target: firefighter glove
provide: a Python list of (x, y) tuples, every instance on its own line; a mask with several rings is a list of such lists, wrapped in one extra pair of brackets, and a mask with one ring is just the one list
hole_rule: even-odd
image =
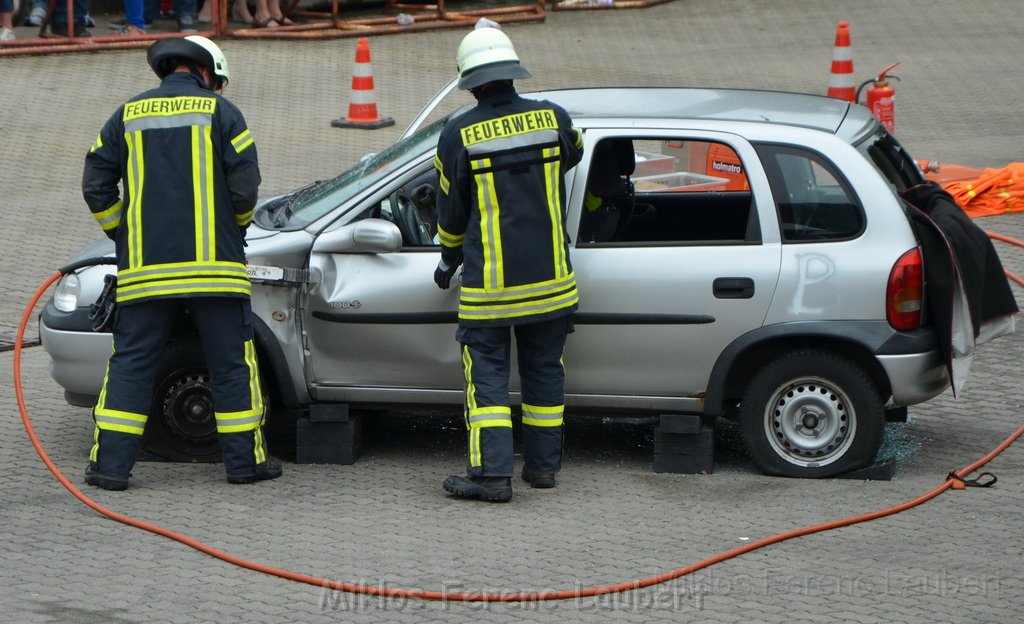
[(451, 280), (458, 267), (461, 262), (461, 254), (456, 262), (449, 266), (442, 257), (434, 273), (434, 280), (439, 288), (445, 290), (450, 287)]

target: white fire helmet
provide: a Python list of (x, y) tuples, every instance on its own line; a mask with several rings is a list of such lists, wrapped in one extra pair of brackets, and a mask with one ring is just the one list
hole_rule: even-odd
[(458, 83), (458, 89), (469, 90), (495, 80), (510, 80), (531, 78), (531, 74), (522, 66), (511, 41), (502, 31), (496, 28), (488, 27), (474, 30), (464, 37), (457, 50), (457, 62), (460, 79)]

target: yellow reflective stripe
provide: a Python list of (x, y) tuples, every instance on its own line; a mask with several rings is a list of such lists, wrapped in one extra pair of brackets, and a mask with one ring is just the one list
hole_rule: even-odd
[(164, 279), (178, 277), (213, 276), (235, 277), (241, 279), (248, 279), (245, 265), (239, 262), (204, 262), (188, 261), (184, 262), (153, 264), (141, 267), (126, 269), (119, 271), (118, 278), (120, 286), (124, 286), (137, 282), (153, 279)]
[(550, 406), (538, 406), (522, 403), (522, 421), (524, 425), (543, 427), (556, 427), (563, 425), (564, 405)]
[(543, 281), (505, 287), (501, 292), (490, 292), (481, 288), (463, 286), (463, 299), (471, 301), (498, 301), (510, 298), (534, 297), (549, 293), (555, 293), (575, 286), (575, 277), (573, 272), (565, 276)]
[(508, 406), (488, 406), (484, 407), (477, 407), (469, 410), (469, 414), (467, 420), (470, 428), (502, 427), (512, 427), (511, 410)]
[[(109, 357), (105, 370), (104, 380), (97, 401), (96, 408), (102, 408), (105, 404), (107, 385), (109, 377)], [(99, 443), (99, 437), (100, 429), (98, 425), (94, 429), (94, 443), (90, 451), (90, 461), (94, 462), (98, 461)], [(116, 350), (116, 346), (112, 340), (111, 349), (112, 355)]]
[(222, 285), (232, 285), (247, 288), (251, 285), (247, 277), (225, 272), (195, 270), (190, 272), (182, 273), (177, 277), (169, 274), (163, 277), (155, 276), (149, 279), (137, 279), (127, 284), (119, 285), (119, 289), (123, 289), (127, 292), (165, 283), (184, 284), (190, 284), (197, 285), (205, 283), (218, 287)]
[(462, 245), (466, 234), (453, 234), (446, 231), (438, 223), (437, 229), (441, 245), (447, 247), (458, 247)]
[(99, 444), (99, 435), (100, 431), (99, 427), (94, 427), (94, 431), (93, 438), (94, 442), (90, 450), (89, 457), (90, 461), (94, 462), (98, 462)]
[(244, 358), (248, 371), (248, 383), (251, 409), (233, 412), (215, 412), (218, 433), (233, 433), (255, 430), (255, 460), (258, 465), (266, 460), (260, 428), (265, 416), (265, 412), (259, 378), (254, 342), (250, 339), (244, 343)]
[(128, 149), (127, 166), (127, 177), (129, 204), (127, 211), (128, 227), (128, 267), (137, 267), (143, 264), (143, 249), (141, 211), (141, 202), (145, 168), (141, 130), (130, 133), (126, 133), (125, 138)]
[(195, 259), (201, 261), (212, 261), (216, 256), (215, 214), (213, 208), (213, 186), (212, 165), (214, 156), (211, 137), (212, 125), (204, 125), (191, 127), (192, 149), (192, 171), (194, 226), (196, 252)]
[[(480, 218), (481, 240), (483, 255), (483, 280), (485, 289), (494, 290), (503, 288), (504, 282), (503, 259), (501, 239), (499, 208), (493, 173), (489, 171), (481, 174), (475, 174), (477, 190), (477, 204), (480, 209)], [(485, 158), (471, 162), (474, 170), (491, 168), (491, 159)]]
[(472, 418), (483, 415), (487, 416), (496, 415), (506, 415), (510, 416), (511, 412), (511, 408), (507, 406), (486, 406), (484, 407), (476, 407), (470, 410), (470, 418)]
[(244, 343), (244, 358), (248, 369), (250, 400), (250, 404), (254, 409), (258, 409), (262, 415), (264, 408), (262, 400), (256, 353), (253, 340), (249, 339)]
[(142, 435), (147, 419), (147, 415), (96, 407), (94, 410), (94, 416), (97, 427), (104, 430), (121, 432), (139, 435)]
[(557, 427), (563, 425), (563, 418), (558, 418), (557, 420), (545, 419), (537, 419), (528, 417), (524, 415), (522, 421), (524, 425), (540, 427)]
[(97, 420), (97, 427), (107, 431), (115, 431), (123, 433), (142, 436), (144, 432), (144, 426), (128, 425), (123, 424), (101, 423)]
[(512, 428), (512, 422), (510, 418), (508, 419), (498, 419), (475, 421), (471, 423), (471, 429), (477, 429), (493, 427), (505, 427)]
[(233, 284), (227, 281), (222, 283), (205, 280), (181, 280), (183, 281), (169, 283), (161, 282), (157, 284), (142, 284), (135, 286), (131, 290), (123, 289), (119, 287), (116, 298), (118, 302), (130, 301), (150, 297), (169, 296), (195, 294), (234, 294), (246, 296), (251, 296), (251, 284)]
[(104, 231), (115, 229), (120, 225), (122, 214), (122, 209), (123, 205), (121, 200), (117, 200), (111, 207), (103, 211), (92, 214)]
[[(96, 407), (101, 408), (105, 406), (106, 393), (109, 376), (109, 357), (105, 369), (105, 373), (103, 382), (97, 401)], [(116, 350), (116, 345), (114, 341), (111, 341), (111, 355), (113, 355)]]
[(482, 451), (480, 439), (481, 437), (481, 428), (471, 428), (469, 432), (469, 448), (468, 452), (469, 458), (469, 465), (472, 467), (478, 467), (482, 466)]
[(254, 144), (254, 140), (249, 129), (246, 129), (230, 141), (237, 154), (240, 153), (249, 147)]
[(472, 371), (473, 361), (468, 346), (462, 345), (462, 360), (466, 383), (466, 399), (465, 414), (466, 426), (469, 431), (468, 440), (468, 459), (470, 467), (478, 467), (482, 465), (482, 452), (480, 444), (480, 429), (469, 425), (469, 415), (476, 407), (476, 390), (472, 378)]
[(146, 288), (150, 288), (164, 284), (179, 286), (200, 286), (205, 284), (214, 288), (228, 287), (233, 288), (242, 288), (248, 291), (253, 286), (248, 280), (236, 278), (232, 278), (200, 277), (201, 278), (179, 278), (154, 282), (142, 282), (125, 286), (118, 285), (118, 291), (123, 290), (129, 292)]
[(467, 386), (466, 389), (466, 416), (468, 420), (469, 411), (476, 407), (475, 392), (476, 394), (475, 386), (472, 380), (472, 358), (468, 346), (463, 345), (462, 352), (462, 362)]
[(441, 190), (445, 195), (449, 195), (450, 185), (450, 181), (444, 173), (443, 164), (439, 156), (435, 153), (434, 161), (434, 166), (438, 173), (439, 179), (439, 185)]
[(266, 447), (263, 435), (262, 427), (256, 427), (254, 434), (254, 447), (255, 463), (258, 464), (264, 463), (267, 459), (266, 454)]
[(568, 266), (566, 258), (565, 239), (562, 223), (559, 187), (561, 161), (558, 157), (560, 152), (557, 147), (543, 149), (543, 155), (546, 160), (543, 167), (544, 172), (549, 214), (551, 222), (552, 250), (554, 262), (554, 272), (557, 277), (568, 275)]
[(466, 305), (460, 301), (459, 318), (467, 320), (487, 320), (505, 318), (513, 318), (550, 313), (577, 304), (579, 299), (578, 292), (575, 288), (559, 297), (552, 297), (544, 300), (513, 303), (499, 303), (488, 305)]
[(215, 417), (217, 425), (217, 431), (220, 433), (233, 433), (258, 429), (263, 418), (263, 412), (262, 407), (242, 411), (234, 412), (215, 412)]
[(235, 216), (236, 224), (240, 227), (245, 227), (249, 225), (251, 221), (254, 211), (254, 209), (240, 214), (236, 213)]
[(103, 147), (102, 136), (98, 135), (94, 143), (91, 147), (89, 151), (92, 153)]
[(572, 127), (571, 130), (575, 136), (574, 142), (577, 149), (583, 149), (583, 135), (581, 130), (576, 127)]

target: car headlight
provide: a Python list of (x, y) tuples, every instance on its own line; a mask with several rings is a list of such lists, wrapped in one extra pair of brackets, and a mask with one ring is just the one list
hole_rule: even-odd
[(54, 296), (54, 305), (58, 311), (69, 313), (76, 310), (81, 292), (81, 287), (80, 280), (76, 274), (71, 273), (61, 278), (56, 289)]

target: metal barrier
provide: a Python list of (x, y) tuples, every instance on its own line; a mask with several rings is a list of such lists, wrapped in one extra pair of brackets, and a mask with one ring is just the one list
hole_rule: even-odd
[(50, 0), (48, 10), (36, 38), (0, 42), (0, 56), (43, 54), (140, 48), (148, 46), (157, 39), (197, 34), (213, 38), (266, 39), (327, 39), (404, 33), (453, 27), (466, 29), (482, 17), (501, 24), (507, 23), (543, 21), (546, 17), (545, 0), (519, 5), (452, 11), (446, 10), (444, 0), (437, 0), (437, 4), (405, 4), (389, 0), (383, 12), (406, 10), (413, 11), (403, 17), (404, 24), (398, 23), (398, 14), (381, 17), (343, 18), (339, 0), (330, 0), (330, 12), (302, 10), (298, 7), (300, 0), (292, 0), (284, 12), (287, 17), (310, 18), (305, 22), (271, 28), (229, 28), (228, 11), (231, 0), (211, 0), (211, 21), (208, 29), (190, 33), (172, 32), (131, 35), (75, 36), (75, 25), (70, 23), (68, 37), (47, 33), (57, 2), (66, 2), (67, 16), (74, 16), (73, 0)]
[(591, 10), (624, 9), (644, 8), (669, 2), (672, 0), (554, 0), (552, 6), (552, 10), (556, 11), (577, 10)]
[(437, 0), (437, 4), (404, 4), (394, 0), (389, 0), (383, 11), (413, 11), (403, 15), (407, 21), (401, 24), (397, 21), (398, 14), (385, 17), (342, 19), (338, 0), (330, 0), (330, 11), (319, 11), (297, 10), (299, 0), (293, 0), (284, 14), (290, 17), (312, 18), (312, 21), (268, 29), (243, 28), (225, 32), (227, 36), (240, 38), (305, 39), (324, 39), (413, 32), (452, 27), (466, 28), (482, 17), (501, 23), (543, 21), (546, 17), (544, 0), (529, 4), (458, 11), (450, 11), (446, 9), (444, 0)]
[[(219, 25), (215, 20), (209, 29), (192, 33), (171, 32), (165, 33), (148, 33), (144, 35), (124, 35), (114, 34), (102, 36), (75, 36), (78, 29), (74, 23), (74, 0), (50, 0), (46, 14), (39, 28), (38, 37), (31, 39), (22, 39), (0, 42), (0, 56), (26, 55), (55, 53), (142, 48), (161, 38), (180, 37), (189, 34), (200, 34), (210, 37), (216, 37)], [(52, 21), (57, 2), (66, 1), (66, 11), (65, 15), (68, 19), (68, 36), (49, 34), (47, 30)], [(207, 0), (213, 2), (214, 9), (224, 0)]]
[[(47, 12), (36, 38), (0, 42), (0, 56), (43, 54), (140, 48), (148, 46), (157, 39), (197, 34), (213, 38), (259, 39), (327, 39), (392, 34), (448, 28), (465, 28), (483, 17), (500, 24), (510, 23), (544, 21), (546, 17), (546, 0), (526, 4), (455, 11), (446, 10), (445, 0), (436, 0), (436, 4), (412, 4), (389, 0), (382, 12), (410, 11), (387, 16), (343, 18), (340, 0), (330, 0), (329, 11), (304, 10), (299, 7), (300, 0), (291, 0), (284, 13), (288, 17), (307, 18), (305, 22), (271, 28), (229, 28), (228, 12), (231, 0), (211, 0), (211, 21), (208, 28), (192, 33), (169, 32), (132, 35), (74, 36), (74, 25), (69, 25), (69, 36), (54, 35), (47, 32), (58, 2), (66, 2), (67, 16), (74, 15), (74, 0), (50, 0)], [(551, 5), (554, 11), (643, 8), (666, 3), (672, 0), (552, 0)]]

